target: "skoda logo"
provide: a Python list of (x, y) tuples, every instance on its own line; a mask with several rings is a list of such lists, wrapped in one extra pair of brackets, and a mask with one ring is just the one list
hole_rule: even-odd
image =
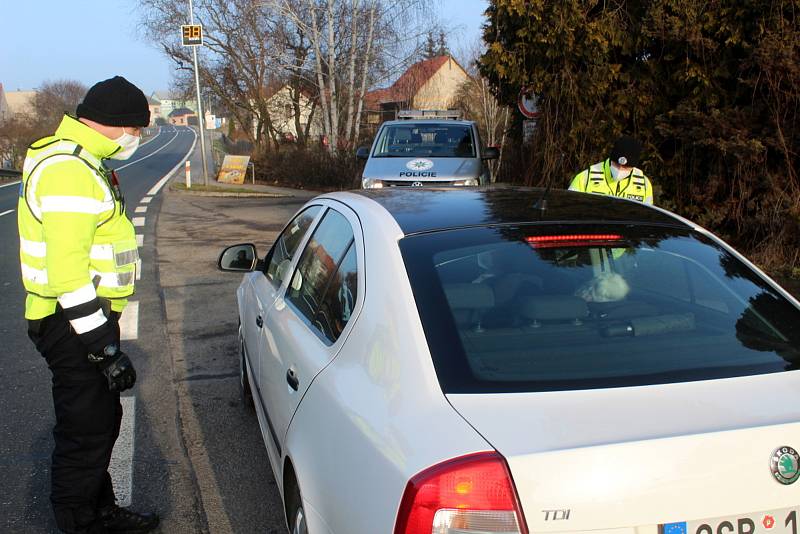
[(423, 185), (423, 183), (418, 181), (416, 181), (411, 184), (413, 188), (414, 187), (422, 187)]
[(788, 446), (784, 446), (776, 449), (772, 454), (770, 458), (770, 465), (771, 471), (775, 479), (782, 484), (786, 485), (794, 483), (800, 476), (800, 456), (796, 450)]
[(429, 170), (433, 168), (434, 164), (431, 160), (420, 158), (409, 161), (406, 165), (407, 168), (412, 171), (425, 171)]

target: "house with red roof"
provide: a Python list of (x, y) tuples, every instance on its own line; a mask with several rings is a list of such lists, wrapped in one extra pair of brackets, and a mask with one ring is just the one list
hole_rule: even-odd
[(452, 107), (458, 90), (469, 78), (468, 73), (451, 56), (439, 56), (412, 64), (391, 87), (371, 91), (365, 95), (366, 121), (371, 126), (375, 126), (386, 120), (393, 120), (397, 111), (403, 109), (448, 109)]

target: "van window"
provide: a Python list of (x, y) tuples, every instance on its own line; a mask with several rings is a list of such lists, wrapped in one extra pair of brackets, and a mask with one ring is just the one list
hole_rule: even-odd
[(475, 158), (475, 145), (471, 126), (445, 123), (429, 123), (423, 124), (398, 124), (386, 126), (382, 128), (372, 157), (380, 158), (385, 157), (404, 157)]

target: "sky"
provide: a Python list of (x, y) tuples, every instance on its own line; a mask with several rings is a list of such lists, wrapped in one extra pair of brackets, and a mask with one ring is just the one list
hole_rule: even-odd
[[(143, 40), (135, 0), (75, 0), (68, 2), (57, 0), (32, 1), (3, 0), (3, 38), (0, 47), (0, 80), (6, 91), (35, 89), (44, 82), (65, 79), (79, 80), (89, 87), (98, 81), (121, 74), (148, 94), (169, 88), (174, 70), (173, 65), (154, 45)], [(469, 49), (480, 37), (480, 28), (488, 0), (431, 0), (439, 14), (442, 25), (448, 29), (448, 45), (457, 57), (462, 50)]]

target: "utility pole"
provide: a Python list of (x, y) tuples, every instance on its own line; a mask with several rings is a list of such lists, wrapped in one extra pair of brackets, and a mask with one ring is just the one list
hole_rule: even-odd
[[(202, 164), (203, 168), (204, 185), (208, 187), (208, 176), (206, 158), (206, 148), (204, 138), (204, 117), (201, 99), (197, 53), (197, 46), (192, 46), (193, 51), (194, 71), (196, 87), (196, 92), (198, 119), (201, 147)], [(190, 25), (194, 25), (193, 8), (193, 0), (189, 0)]]

